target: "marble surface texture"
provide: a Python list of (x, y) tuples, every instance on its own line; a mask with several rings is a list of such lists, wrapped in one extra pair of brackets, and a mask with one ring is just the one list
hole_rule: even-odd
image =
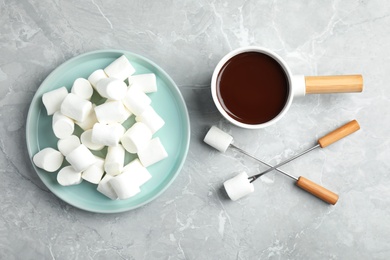
[[(263, 259), (390, 259), (390, 253), (390, 57), (390, 4), (386, 0), (277, 1), (254, 0), (222, 1), (186, 1), (18, 0), (0, 0), (0, 259)], [(135, 210), (119, 214), (96, 214), (77, 209), (61, 201), (45, 187), (31, 166), (25, 143), (26, 116), (34, 93), (48, 74), (63, 62), (85, 52), (107, 48), (128, 50), (146, 57), (157, 63), (174, 79), (185, 99), (191, 119), (191, 141), (188, 156), (182, 171), (167, 191), (150, 203)], [(211, 74), (218, 61), (231, 50), (246, 45), (263, 46), (276, 52), (288, 63), (293, 73), (311, 75), (363, 74), (365, 87), (363, 93), (347, 94), (309, 95), (295, 100), (286, 116), (275, 125), (262, 130), (245, 130), (234, 126), (222, 118), (212, 101), (210, 91)], [(209, 127), (215, 125), (233, 135), (237, 145), (272, 164), (314, 145), (318, 137), (353, 119), (359, 120), (361, 130), (329, 147), (317, 150), (282, 168), (295, 176), (305, 176), (339, 194), (340, 198), (335, 206), (328, 205), (296, 187), (293, 181), (275, 172), (269, 173), (255, 183), (255, 193), (237, 202), (228, 201), (220, 187), (224, 181), (243, 169), (252, 175), (267, 168), (230, 149), (223, 155), (204, 144), (202, 140)]]

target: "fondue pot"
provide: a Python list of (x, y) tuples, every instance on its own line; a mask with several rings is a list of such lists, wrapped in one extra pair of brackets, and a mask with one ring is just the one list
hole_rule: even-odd
[(288, 110), (294, 97), (302, 96), (309, 94), (341, 93), (352, 92), (362, 92), (363, 88), (363, 79), (361, 75), (321, 76), (313, 76), (293, 75), (285, 61), (278, 55), (274, 52), (261, 47), (251, 46), (237, 49), (232, 51), (222, 58), (216, 67), (213, 73), (211, 83), (211, 91), (214, 103), (221, 114), (229, 121), (235, 125), (249, 129), (257, 129), (269, 126), (281, 119)]

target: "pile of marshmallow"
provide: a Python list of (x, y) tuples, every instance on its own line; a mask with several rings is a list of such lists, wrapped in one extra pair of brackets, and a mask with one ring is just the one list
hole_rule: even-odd
[[(156, 77), (153, 73), (134, 75), (135, 69), (124, 55), (114, 61), (105, 68), (94, 71), (87, 79), (81, 78), (76, 79), (69, 94), (65, 86), (43, 94), (42, 100), (48, 115), (52, 115), (52, 128), (55, 135), (58, 139), (57, 146), (58, 150), (50, 147), (45, 148), (34, 155), (33, 161), (36, 166), (48, 172), (54, 172), (58, 170), (57, 180), (60, 185), (66, 186), (79, 184), (84, 180), (97, 185), (97, 190), (112, 200), (127, 199), (139, 193), (140, 187), (152, 177), (147, 167), (160, 161), (169, 156), (159, 138), (153, 136), (165, 123), (151, 105), (151, 100), (147, 93), (152, 93), (157, 91)], [(138, 158), (125, 165), (125, 156), (127, 152), (133, 154), (137, 154)], [(122, 124), (134, 114), (136, 122), (127, 129)], [(100, 151), (107, 146), (107, 151), (105, 159), (95, 155), (92, 151)], [(90, 101), (95, 91), (101, 98), (99, 106)], [(80, 137), (74, 134), (76, 123), (83, 131)], [(70, 164), (61, 168), (64, 158)]]

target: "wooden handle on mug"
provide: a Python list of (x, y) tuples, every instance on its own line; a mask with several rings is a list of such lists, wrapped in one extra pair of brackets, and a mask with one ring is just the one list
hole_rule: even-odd
[(339, 196), (331, 191), (315, 183), (304, 177), (300, 176), (295, 184), (299, 187), (315, 196), (324, 201), (330, 204), (335, 205), (338, 200)]
[(360, 129), (360, 126), (356, 120), (352, 120), (352, 121), (340, 127), (328, 134), (324, 136), (318, 140), (318, 144), (323, 148), (330, 145), (339, 140), (355, 132)]
[(306, 94), (316, 94), (337, 93), (358, 92), (362, 92), (363, 88), (363, 80), (362, 75), (343, 75), (341, 76), (305, 76), (306, 90)]

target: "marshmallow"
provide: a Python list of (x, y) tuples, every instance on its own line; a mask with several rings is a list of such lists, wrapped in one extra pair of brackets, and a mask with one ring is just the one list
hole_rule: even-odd
[(98, 81), (104, 78), (107, 78), (107, 76), (103, 70), (101, 69), (99, 69), (95, 71), (88, 77), (88, 80), (93, 87), (96, 88), (96, 85)]
[(98, 151), (96, 150), (101, 150), (106, 146), (102, 144), (99, 144), (92, 142), (92, 129), (90, 129), (83, 132), (80, 137), (81, 143), (85, 145), (88, 149)]
[(118, 198), (118, 197), (114, 190), (109, 182), (114, 177), (108, 174), (107, 173), (99, 183), (97, 187), (97, 190), (104, 195), (113, 200), (119, 199)]
[(128, 60), (124, 54), (107, 66), (104, 70), (105, 73), (111, 78), (115, 78), (120, 80), (123, 81), (133, 74), (135, 70)]
[(147, 73), (149, 74), (144, 74), (134, 75), (129, 77), (128, 80), (130, 86), (133, 86), (142, 91), (146, 93), (150, 93), (158, 91), (157, 90), (156, 78), (155, 74), (151, 73)]
[(122, 173), (123, 175), (128, 174), (130, 179), (131, 179), (131, 182), (138, 186), (141, 186), (148, 181), (152, 177), (148, 170), (143, 166), (138, 158), (132, 161), (125, 166), (123, 168)]
[(132, 177), (131, 179), (130, 174), (126, 173), (128, 174), (121, 174), (114, 177), (109, 180), (109, 182), (111, 186), (117, 195), (119, 199), (127, 199), (135, 195), (140, 192), (140, 188), (134, 183), (132, 181)]
[(65, 186), (76, 185), (82, 183), (81, 172), (75, 171), (72, 166), (65, 166), (67, 167), (63, 167), (58, 173), (57, 176), (57, 180), (60, 185)]
[(131, 113), (126, 109), (121, 101), (110, 101), (95, 107), (95, 111), (97, 119), (100, 123), (104, 123), (108, 124), (113, 123), (121, 123), (121, 124), (128, 119), (131, 115)]
[(59, 139), (57, 143), (57, 147), (60, 152), (65, 156), (66, 156), (80, 145), (80, 141), (78, 137), (76, 135), (72, 135), (68, 137), (63, 139)]
[(90, 100), (93, 94), (93, 89), (89, 81), (83, 78), (77, 78), (74, 82), (72, 87), (71, 89), (71, 93), (75, 94), (87, 100)]
[(54, 133), (57, 138), (61, 139), (66, 138), (72, 135), (74, 130), (74, 121), (68, 117), (64, 115), (59, 111), (56, 111), (53, 116), (52, 121), (52, 128)]
[(43, 149), (36, 154), (34, 155), (33, 160), (34, 164), (38, 167), (48, 172), (54, 172), (58, 170), (61, 166), (64, 158), (62, 154), (58, 151), (52, 148), (48, 147)]
[(115, 78), (104, 78), (100, 80), (99, 80), (96, 85), (96, 89), (101, 96), (112, 100), (120, 100), (125, 96), (127, 91), (127, 87), (125, 83), (122, 81)]
[(83, 99), (83, 98), (72, 93), (69, 93), (65, 98), (62, 103), (61, 106), (61, 113), (77, 121), (82, 122), (86, 119), (88, 115), (89, 115), (92, 108), (92, 104), (90, 101)]
[(108, 124), (96, 123), (93, 127), (92, 132), (91, 141), (96, 144), (101, 144), (107, 146), (116, 146), (118, 145), (121, 138), (125, 132), (126, 130), (121, 124), (117, 123), (112, 124)]
[(231, 200), (235, 201), (253, 192), (254, 192), (254, 186), (250, 181), (248, 178), (249, 177), (246, 172), (241, 172), (236, 176), (224, 182), (224, 186), (227, 193)]
[(157, 137), (153, 139), (152, 139), (145, 148), (139, 151), (138, 154), (139, 159), (144, 166), (145, 167), (147, 167), (153, 164), (158, 162), (167, 157), (168, 157), (168, 155), (159, 138)]
[(141, 122), (147, 125), (153, 134), (157, 132), (165, 123), (164, 121), (156, 112), (150, 105), (144, 112), (135, 118), (135, 119), (137, 122)]
[(42, 101), (47, 111), (47, 115), (52, 115), (61, 108), (61, 104), (67, 95), (68, 93), (66, 87), (62, 87), (57, 89), (44, 93), (42, 97)]
[(152, 134), (151, 130), (143, 123), (141, 122), (137, 122), (127, 130), (124, 134), (121, 139), (121, 142), (124, 148), (130, 153), (136, 153), (145, 148), (151, 139), (152, 138)]
[(80, 172), (84, 171), (85, 170), (90, 166), (96, 162), (96, 158), (95, 157), (92, 153), (85, 145), (81, 144), (75, 149), (66, 156), (66, 159), (74, 169), (75, 171)]
[(104, 173), (104, 159), (103, 159), (99, 157), (95, 156), (96, 160), (96, 162), (90, 166), (84, 171), (82, 173), (82, 178), (87, 181), (94, 184), (98, 184), (101, 180)]
[(122, 171), (124, 165), (125, 157), (125, 151), (122, 145), (118, 145), (116, 146), (108, 147), (106, 158), (105, 157), (104, 169), (106, 173), (114, 176), (120, 174)]
[(128, 109), (134, 114), (137, 116), (143, 113), (149, 106), (151, 102), (151, 100), (145, 93), (138, 89), (133, 87), (130, 87), (122, 100), (123, 103), (126, 107)]
[(207, 133), (204, 139), (204, 142), (208, 144), (221, 152), (225, 152), (229, 146), (233, 141), (233, 137), (226, 133), (221, 130), (215, 126), (212, 126), (208, 132)]
[(92, 129), (93, 125), (98, 122), (96, 116), (94, 109), (95, 105), (93, 104), (90, 112), (87, 117), (86, 117), (84, 121), (80, 122), (79, 121), (75, 121), (75, 125), (76, 124), (85, 131), (85, 130)]

